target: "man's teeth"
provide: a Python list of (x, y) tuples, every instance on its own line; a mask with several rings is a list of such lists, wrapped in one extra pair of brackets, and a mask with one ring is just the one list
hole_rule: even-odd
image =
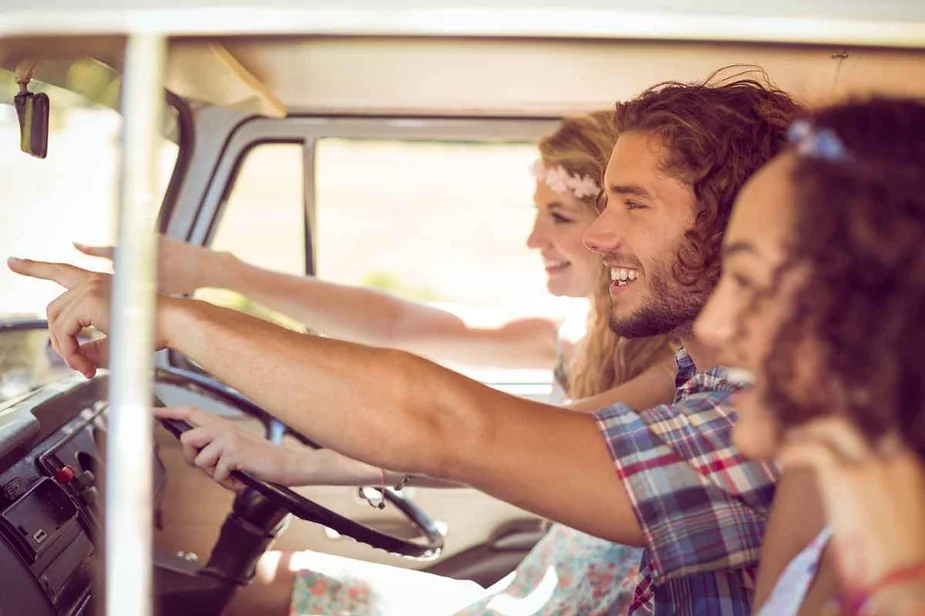
[(610, 268), (610, 272), (611, 280), (618, 283), (618, 287), (628, 283), (628, 282), (635, 281), (638, 277), (638, 271), (632, 269), (622, 268)]

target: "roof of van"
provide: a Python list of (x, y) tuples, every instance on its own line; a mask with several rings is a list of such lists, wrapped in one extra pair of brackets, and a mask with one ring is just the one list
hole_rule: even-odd
[(925, 1), (909, 0), (764, 0), (760, 2), (736, 0), (435, 0), (367, 0), (337, 1), (273, 0), (269, 1), (241, 0), (0, 0), (0, 35), (27, 34), (107, 34), (145, 31), (179, 35), (297, 34), (436, 36), (489, 36), (668, 39), (876, 45), (899, 47), (925, 47)]

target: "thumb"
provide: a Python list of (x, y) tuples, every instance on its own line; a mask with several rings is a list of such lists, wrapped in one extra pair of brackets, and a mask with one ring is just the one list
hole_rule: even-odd
[(74, 247), (80, 252), (89, 256), (98, 257), (113, 260), (115, 247), (109, 246), (91, 246), (77, 242), (73, 242)]
[(104, 368), (108, 367), (109, 361), (109, 337), (102, 337), (83, 344), (80, 349), (80, 353), (98, 367)]
[(222, 487), (228, 490), (238, 493), (242, 492), (247, 486), (238, 480), (233, 477), (229, 477), (218, 482)]

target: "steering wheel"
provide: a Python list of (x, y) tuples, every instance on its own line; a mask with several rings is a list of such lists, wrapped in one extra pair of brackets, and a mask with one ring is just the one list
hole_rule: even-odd
[[(373, 547), (404, 556), (423, 559), (436, 558), (442, 551), (445, 538), (432, 519), (419, 507), (400, 493), (390, 488), (380, 491), (384, 500), (402, 512), (411, 524), (421, 532), (426, 541), (419, 543), (383, 532), (343, 516), (283, 486), (258, 479), (246, 472), (234, 471), (232, 476), (248, 487), (258, 492), (277, 506), (301, 519), (319, 524)], [(155, 372), (155, 382), (166, 384), (200, 394), (259, 419), (270, 432), (274, 428), (284, 430), (302, 443), (314, 449), (320, 449), (319, 445), (277, 419), (240, 393), (203, 374), (175, 367), (158, 367)], [(193, 428), (187, 422), (176, 420), (160, 420), (161, 424), (178, 439), (183, 432)]]

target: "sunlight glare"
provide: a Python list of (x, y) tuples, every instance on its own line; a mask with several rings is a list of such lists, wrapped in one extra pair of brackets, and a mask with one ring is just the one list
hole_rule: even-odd
[(489, 603), (487, 607), (488, 612), (496, 612), (502, 616), (530, 616), (538, 612), (552, 597), (558, 583), (558, 577), (553, 566), (549, 566), (542, 580), (532, 593), (522, 598), (518, 598), (503, 594), (496, 595)]

